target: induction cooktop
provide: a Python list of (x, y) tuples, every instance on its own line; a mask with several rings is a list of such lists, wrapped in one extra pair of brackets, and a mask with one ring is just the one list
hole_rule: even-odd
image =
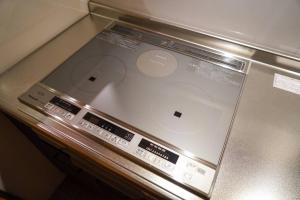
[(246, 74), (247, 63), (243, 60), (215, 51), (155, 33), (119, 24), (115, 24), (101, 32), (63, 63), (44, 79), (20, 97), (21, 101), (81, 131), (87, 135), (117, 149), (130, 159), (189, 188), (194, 191), (209, 196), (223, 152)]

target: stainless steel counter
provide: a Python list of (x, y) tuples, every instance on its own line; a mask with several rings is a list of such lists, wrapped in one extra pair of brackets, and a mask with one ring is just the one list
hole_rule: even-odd
[(300, 96), (281, 90), (273, 88), (273, 83), (274, 73), (282, 73), (258, 64), (252, 64), (239, 107), (228, 143), (225, 152), (212, 199), (252, 200), (253, 199), (260, 200), (300, 199), (300, 100)]
[[(285, 65), (271, 65), (274, 61), (264, 63), (260, 56), (259, 62), (253, 57), (249, 57), (251, 66), (240, 103), (224, 155), (215, 187), (212, 193), (212, 200), (226, 200), (233, 199), (244, 200), (261, 199), (265, 200), (274, 199), (300, 199), (300, 96), (273, 87), (274, 72), (297, 78), (298, 68), (289, 67), (289, 63), (298, 66), (298, 61), (286, 59)], [(74, 133), (65, 127), (61, 127), (59, 132), (44, 125), (49, 124), (59, 127), (58, 123), (37, 112), (30, 109), (20, 103), (17, 98), (34, 84), (43, 78), (106, 26), (111, 23), (114, 19), (92, 16), (88, 16), (20, 62), (11, 69), (0, 76), (0, 106), (2, 110), (12, 115), (28, 124), (34, 128), (41, 130), (41, 136), (56, 141), (98, 165), (109, 168), (119, 175), (125, 177), (141, 187), (150, 188), (157, 193), (161, 193), (170, 198), (175, 199), (176, 195), (168, 193), (164, 190), (132, 173), (127, 172), (116, 164), (106, 159), (102, 155), (106, 153), (110, 153), (122, 162), (124, 162), (121, 156), (114, 154), (108, 149), (79, 134)], [(17, 109), (21, 107), (28, 110), (35, 115), (35, 120)], [(179, 192), (184, 192), (166, 182), (166, 187), (173, 188)], [(189, 199), (196, 199), (196, 197), (187, 193), (185, 197)], [(203, 44), (199, 36), (198, 44)]]

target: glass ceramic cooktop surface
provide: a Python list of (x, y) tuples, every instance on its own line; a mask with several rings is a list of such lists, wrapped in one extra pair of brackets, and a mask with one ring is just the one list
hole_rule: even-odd
[(129, 124), (162, 140), (180, 149), (191, 153), (197, 157), (217, 165), (219, 161), (245, 75), (216, 65), (146, 43), (123, 38), (117, 34), (103, 35), (101, 33), (66, 61), (41, 82), (44, 84), (66, 94), (91, 106), (98, 110)]

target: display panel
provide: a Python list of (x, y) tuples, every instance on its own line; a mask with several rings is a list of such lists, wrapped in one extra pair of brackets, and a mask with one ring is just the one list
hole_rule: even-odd
[(70, 112), (75, 115), (81, 110), (79, 107), (75, 106), (72, 104), (56, 96), (54, 97), (50, 100), (50, 104), (51, 103), (69, 112)]
[(119, 127), (109, 122), (94, 115), (88, 112), (83, 118), (84, 119), (95, 125), (96, 125), (116, 135), (130, 142), (132, 139), (134, 135), (134, 134)]
[(160, 157), (168, 161), (174, 163), (172, 164), (176, 164), (177, 161), (179, 157), (178, 155), (165, 149), (162, 147), (144, 139), (142, 139), (138, 146)]

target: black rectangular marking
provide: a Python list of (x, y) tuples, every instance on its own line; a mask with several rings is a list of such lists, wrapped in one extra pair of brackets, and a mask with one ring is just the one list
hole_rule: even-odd
[(51, 103), (69, 112), (70, 112), (75, 115), (82, 109), (78, 107), (56, 96), (54, 97), (50, 100), (50, 104)]
[(134, 136), (134, 134), (119, 127), (103, 119), (92, 114), (88, 112), (88, 114), (87, 112), (83, 118), (84, 119), (95, 125), (108, 131), (130, 142)]
[(174, 163), (172, 164), (176, 164), (177, 161), (179, 157), (178, 155), (162, 147), (144, 139), (142, 139), (138, 146), (160, 157), (168, 161)]

